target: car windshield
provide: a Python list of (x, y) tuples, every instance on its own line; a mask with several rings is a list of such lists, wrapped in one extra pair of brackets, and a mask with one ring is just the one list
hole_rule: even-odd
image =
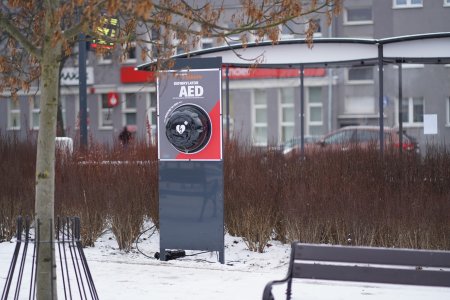
[(337, 132), (334, 134), (327, 136), (329, 137), (324, 138), (323, 142), (326, 144), (343, 144), (350, 143), (351, 139), (352, 139), (353, 131), (349, 130), (345, 130), (343, 131)]

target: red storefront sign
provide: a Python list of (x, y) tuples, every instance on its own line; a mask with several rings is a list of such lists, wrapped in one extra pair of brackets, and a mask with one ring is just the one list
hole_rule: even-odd
[(142, 83), (155, 82), (156, 80), (154, 72), (135, 70), (135, 67), (125, 66), (120, 68), (120, 72), (121, 82), (124, 83)]
[[(264, 79), (277, 78), (298, 78), (300, 70), (298, 69), (283, 69), (261, 68), (243, 68), (229, 67), (229, 78), (232, 80)], [(154, 72), (134, 70), (134, 67), (121, 67), (121, 83), (142, 83), (155, 82), (156, 78), (155, 77)], [(304, 70), (304, 77), (324, 77), (327, 71), (323, 68), (308, 68)], [(221, 73), (224, 79), (226, 75), (226, 70), (224, 66)]]
[[(261, 68), (237, 68), (233, 67), (229, 69), (229, 77), (231, 80), (248, 79), (258, 79), (281, 78), (298, 78), (300, 73), (300, 69), (283, 69)], [(313, 68), (308, 69), (304, 69), (304, 77), (322, 77), (326, 75), (326, 72), (324, 68)], [(223, 67), (222, 72), (224, 79), (226, 75), (226, 69)]]

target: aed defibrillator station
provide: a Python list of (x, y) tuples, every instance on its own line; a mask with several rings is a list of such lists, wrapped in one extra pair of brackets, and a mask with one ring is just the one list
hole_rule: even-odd
[(224, 217), (222, 121), (221, 96), (221, 71), (222, 59), (218, 58), (202, 58), (176, 59), (173, 68), (160, 71), (157, 79), (158, 103), (157, 109), (158, 123), (159, 192), (160, 242), (160, 259), (164, 261), (169, 250), (188, 250), (219, 251), (219, 262), (224, 263)]

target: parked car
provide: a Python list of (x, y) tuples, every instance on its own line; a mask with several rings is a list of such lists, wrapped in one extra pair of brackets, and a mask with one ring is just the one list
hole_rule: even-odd
[[(301, 137), (295, 137), (287, 141), (280, 146), (280, 152), (285, 155), (291, 153), (292, 151), (296, 151), (296, 149), (300, 149), (301, 145)], [(304, 145), (307, 145), (316, 143), (321, 138), (318, 136), (304, 136)]]
[[(358, 147), (362, 149), (367, 149), (371, 147), (379, 149), (380, 141), (379, 126), (349, 126), (341, 128), (326, 135), (318, 141), (312, 144), (305, 144), (305, 153), (309, 153), (321, 150), (340, 150), (345, 151), (350, 149), (353, 147)], [(400, 149), (400, 136), (397, 128), (384, 128), (384, 139), (385, 149)], [(419, 148), (415, 139), (403, 132), (402, 141), (402, 148), (404, 152), (413, 153), (419, 153)], [(295, 152), (299, 154), (300, 148), (299, 146), (295, 148)]]

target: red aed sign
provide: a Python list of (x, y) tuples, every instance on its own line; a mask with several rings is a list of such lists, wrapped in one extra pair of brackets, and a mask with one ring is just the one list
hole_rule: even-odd
[(108, 95), (108, 107), (114, 107), (118, 105), (119, 103), (119, 97), (118, 93), (113, 92), (109, 92)]

